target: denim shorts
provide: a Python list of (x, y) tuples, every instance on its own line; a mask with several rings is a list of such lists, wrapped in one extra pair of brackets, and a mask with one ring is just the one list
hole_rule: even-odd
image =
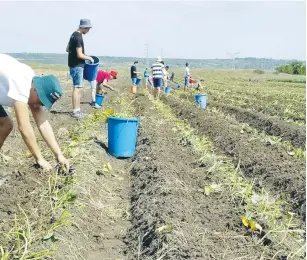
[(162, 86), (162, 78), (155, 78), (157, 79), (153, 79), (153, 83), (154, 87), (156, 87), (157, 88)]
[(138, 78), (131, 78), (132, 82), (132, 85), (136, 85), (137, 79)]
[(185, 86), (189, 86), (189, 77), (185, 77)]
[(6, 112), (3, 107), (3, 106), (0, 105), (0, 118), (3, 117), (7, 117), (8, 116)]
[(82, 67), (70, 67), (70, 75), (72, 78), (74, 87), (81, 88), (82, 88), (83, 78), (83, 72), (84, 68)]

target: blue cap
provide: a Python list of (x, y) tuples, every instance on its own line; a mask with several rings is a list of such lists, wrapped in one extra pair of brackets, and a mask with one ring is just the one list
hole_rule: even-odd
[(50, 110), (53, 104), (61, 97), (63, 93), (62, 88), (58, 79), (53, 75), (46, 75), (48, 76), (44, 76), (38, 77), (40, 76), (35, 76), (33, 79), (34, 86), (36, 90), (38, 96), (42, 104), (49, 110)]

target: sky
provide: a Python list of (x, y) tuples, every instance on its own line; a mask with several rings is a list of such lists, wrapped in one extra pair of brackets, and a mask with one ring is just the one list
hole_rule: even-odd
[(155, 57), (161, 55), (165, 58), (202, 59), (227, 58), (236, 53), (236, 57), (249, 57), (306, 60), (306, 4), (303, 0), (299, 2), (291, 1), (188, 1), (103, 1), (79, 2), (65, 1), (5, 2), (0, 0), (0, 29), (1, 33), (0, 52), (25, 52), (64, 53), (71, 34), (77, 29), (81, 18), (86, 18), (91, 20), (93, 28), (83, 38), (87, 55), (107, 56), (146, 57), (145, 44), (148, 44), (148, 57)]

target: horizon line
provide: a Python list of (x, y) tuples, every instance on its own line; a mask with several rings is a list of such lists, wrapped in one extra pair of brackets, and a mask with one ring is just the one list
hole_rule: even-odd
[[(247, 58), (258, 59), (276, 60), (289, 61), (299, 61), (306, 62), (306, 60), (296, 59), (295, 58), (289, 59), (273, 58), (257, 57), (248, 56), (244, 57), (236, 57), (233, 59), (249, 59)], [(233, 60), (230, 58), (171, 58), (163, 57), (163, 59), (168, 59), (187, 60)], [(49, 54), (64, 55), (68, 55), (67, 53), (49, 52), (5, 52), (3, 53), (10, 54)], [(148, 59), (144, 57), (126, 56), (118, 56), (100, 55), (96, 55), (99, 57), (104, 57), (125, 58), (144, 59)], [(156, 59), (156, 57), (148, 57), (149, 60), (150, 59)]]

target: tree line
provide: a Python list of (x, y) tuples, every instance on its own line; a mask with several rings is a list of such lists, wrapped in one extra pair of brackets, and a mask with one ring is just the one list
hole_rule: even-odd
[(284, 73), (298, 75), (306, 75), (306, 66), (303, 62), (297, 61), (296, 61), (289, 64), (281, 66), (275, 68), (275, 70), (281, 73)]

